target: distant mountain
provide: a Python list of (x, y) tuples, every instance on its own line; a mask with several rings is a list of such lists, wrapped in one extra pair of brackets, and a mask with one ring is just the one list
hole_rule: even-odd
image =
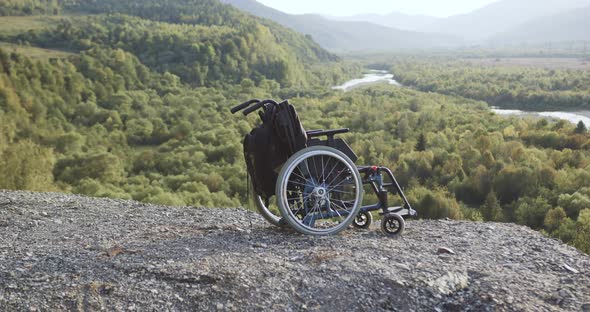
[(413, 49), (454, 46), (460, 43), (458, 39), (450, 35), (430, 34), (401, 30), (366, 22), (342, 21), (331, 20), (318, 15), (307, 14), (303, 15), (292, 15), (273, 9), (253, 0), (221, 0), (221, 2), (231, 4), (239, 9), (260, 17), (269, 19), (302, 33), (309, 35), (324, 48), (334, 51), (379, 51), (397, 49)]
[(580, 41), (590, 41), (590, 5), (586, 7), (572, 10), (562, 13), (535, 19), (520, 25), (500, 34), (492, 37), (489, 43), (498, 44), (523, 43), (538, 43), (557, 42)]
[(327, 18), (332, 20), (347, 21), (359, 21), (368, 22), (388, 27), (400, 29), (401, 30), (418, 31), (440, 20), (440, 18), (424, 15), (410, 15), (395, 11), (388, 14), (380, 15), (382, 14), (361, 14), (350, 16), (324, 16)]
[(583, 7), (590, 4), (590, 0), (545, 0), (541, 1), (535, 0), (501, 0), (467, 14), (452, 16), (448, 18), (441, 20), (421, 29), (422, 31), (439, 32), (460, 36), (465, 39), (481, 41), (499, 33), (505, 32), (524, 23), (540, 17), (551, 15), (576, 8)]

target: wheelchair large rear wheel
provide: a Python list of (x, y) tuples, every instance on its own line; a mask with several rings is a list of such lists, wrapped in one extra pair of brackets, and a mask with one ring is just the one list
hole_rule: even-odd
[(333, 148), (324, 146), (313, 146), (303, 149), (295, 154), (284, 164), (278, 177), (276, 189), (277, 203), (281, 214), (287, 223), (300, 233), (312, 235), (333, 235), (347, 228), (353, 221), (359, 211), (362, 200), (363, 189), (361, 177), (354, 163), (343, 153)]

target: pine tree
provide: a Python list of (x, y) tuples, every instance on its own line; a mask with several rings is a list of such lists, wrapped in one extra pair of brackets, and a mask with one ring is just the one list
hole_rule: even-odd
[(577, 126), (574, 131), (575, 133), (579, 134), (583, 134), (587, 132), (587, 128), (583, 121), (581, 120), (580, 120), (577, 125)]
[(415, 150), (418, 151), (425, 151), (426, 149), (426, 144), (427, 144), (425, 136), (423, 133), (421, 133), (418, 138), (418, 141), (416, 145), (415, 146)]

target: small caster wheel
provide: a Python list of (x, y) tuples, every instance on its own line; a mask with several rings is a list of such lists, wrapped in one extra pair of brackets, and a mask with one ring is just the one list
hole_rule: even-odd
[(369, 212), (359, 212), (355, 218), (352, 224), (354, 227), (362, 229), (368, 229), (372, 223), (373, 221), (373, 217), (371, 213)]
[(396, 236), (400, 235), (403, 231), (405, 227), (405, 222), (403, 218), (399, 215), (394, 213), (384, 214), (381, 224), (381, 227), (384, 233), (390, 236)]

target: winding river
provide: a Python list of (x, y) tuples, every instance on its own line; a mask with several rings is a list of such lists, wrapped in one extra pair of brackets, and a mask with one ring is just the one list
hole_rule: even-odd
[[(527, 116), (533, 116), (542, 118), (557, 119), (561, 119), (566, 120), (576, 125), (580, 121), (584, 122), (585, 125), (590, 126), (590, 111), (563, 111), (541, 112), (526, 111), (507, 109), (503, 109), (492, 107), (490, 110), (499, 115), (510, 115), (526, 117)], [(364, 74), (363, 78), (355, 79), (348, 81), (341, 85), (332, 87), (332, 89), (339, 90), (346, 92), (363, 85), (371, 84), (381, 82), (386, 82), (392, 85), (402, 86), (400, 83), (393, 79), (395, 75), (383, 70), (370, 70), (368, 74)]]
[(400, 86), (402, 85), (393, 79), (394, 75), (387, 72), (383, 70), (371, 70), (366, 74), (362, 77), (364, 78), (355, 79), (348, 81), (341, 85), (332, 87), (332, 89), (339, 90), (348, 91), (356, 87), (363, 85), (371, 84), (379, 82), (386, 82), (392, 85)]
[(569, 112), (561, 111), (541, 112), (523, 111), (519, 110), (503, 109), (492, 107), (491, 110), (495, 113), (499, 115), (505, 115), (524, 116), (522, 117), (530, 116), (534, 116), (552, 119), (561, 119), (566, 120), (576, 125), (581, 120), (585, 125), (590, 125), (590, 111), (583, 111)]

